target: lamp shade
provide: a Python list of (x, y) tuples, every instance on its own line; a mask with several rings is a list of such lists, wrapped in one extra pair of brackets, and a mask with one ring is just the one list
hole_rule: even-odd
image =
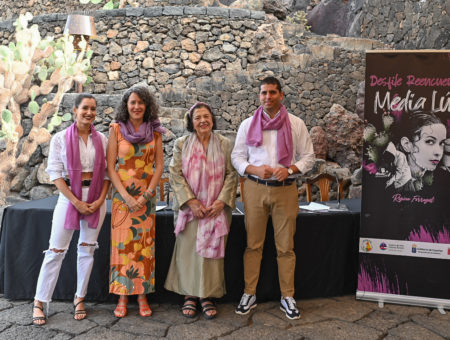
[(72, 14), (67, 16), (67, 20), (64, 31), (64, 34), (77, 35), (92, 36), (96, 36), (96, 30), (93, 16), (82, 15), (76, 14)]

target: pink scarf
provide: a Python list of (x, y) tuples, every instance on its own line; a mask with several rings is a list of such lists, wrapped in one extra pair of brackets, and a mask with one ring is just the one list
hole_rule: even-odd
[(279, 113), (271, 120), (265, 113), (264, 115), (262, 106), (260, 106), (254, 114), (248, 132), (246, 143), (250, 146), (255, 146), (257, 147), (262, 145), (262, 130), (277, 130), (277, 148), (278, 162), (286, 167), (290, 167), (293, 154), (293, 147), (291, 127), (288, 113), (284, 105), (281, 105)]
[[(210, 206), (218, 197), (223, 187), (225, 172), (225, 157), (220, 146), (220, 142), (217, 136), (212, 132), (206, 153), (196, 134), (192, 133), (187, 139), (183, 146), (182, 153), (182, 172), (195, 196), (206, 207)], [(201, 257), (216, 259), (224, 257), (225, 251), (225, 237), (228, 233), (228, 224), (224, 209), (218, 216), (213, 218), (207, 217), (198, 220), (198, 227), (196, 245), (196, 251)], [(179, 211), (175, 232), (176, 235), (183, 231), (188, 223), (194, 219), (194, 216), (191, 209), (188, 207)]]
[[(80, 157), (78, 128), (77, 130), (76, 122), (66, 130), (66, 152), (68, 172), (70, 180), (72, 193), (79, 199), (82, 200), (82, 194), (81, 177), (82, 169)], [(100, 134), (95, 129), (91, 124), (91, 133), (96, 155), (95, 159), (93, 175), (89, 189), (87, 202), (91, 203), (99, 198), (103, 187), (105, 167), (105, 155)], [(70, 203), (67, 210), (64, 228), (78, 230), (80, 229), (80, 220), (84, 220), (88, 222), (88, 226), (93, 229), (97, 228), (99, 217), (99, 209), (90, 215), (81, 215), (77, 209)]]

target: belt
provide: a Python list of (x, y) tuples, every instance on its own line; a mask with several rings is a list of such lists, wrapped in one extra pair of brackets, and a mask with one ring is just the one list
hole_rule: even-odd
[(283, 180), (285, 181), (269, 180), (263, 180), (256, 177), (250, 176), (247, 177), (247, 178), (259, 184), (263, 184), (267, 186), (287, 186), (292, 184), (292, 183), (296, 180), (292, 178), (288, 179)]
[[(89, 180), (82, 180), (81, 183), (83, 187), (87, 187), (91, 185), (91, 179), (87, 179)], [(70, 179), (68, 178), (64, 178), (65, 183), (69, 186), (70, 186)]]

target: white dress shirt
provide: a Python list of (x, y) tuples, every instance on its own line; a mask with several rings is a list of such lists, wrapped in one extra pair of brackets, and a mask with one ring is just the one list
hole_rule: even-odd
[[(64, 178), (68, 176), (67, 166), (66, 145), (66, 134), (67, 128), (55, 134), (52, 138), (50, 144), (49, 154), (47, 167), (45, 171), (49, 174), (51, 182), (59, 178)], [(79, 141), (80, 159), (82, 168), (82, 172), (93, 172), (94, 168), (95, 154), (95, 150), (92, 139), (91, 133), (88, 137), (87, 145), (80, 136)], [(106, 155), (107, 139), (102, 133), (98, 132), (100, 134), (104, 151)], [(105, 179), (109, 179), (106, 169), (106, 157), (105, 158)]]
[[(265, 165), (272, 167), (285, 167), (278, 163), (277, 144), (277, 130), (262, 130), (262, 145), (257, 147), (247, 145), (246, 140), (247, 136), (253, 116), (244, 120), (240, 126), (237, 134), (234, 148), (231, 155), (232, 164), (241, 176), (245, 176), (245, 169), (250, 165), (256, 166)], [(312, 143), (306, 126), (303, 120), (289, 113), (288, 115), (291, 125), (293, 148), (293, 152), (291, 164), (296, 166), (301, 173), (305, 173), (312, 169), (315, 161), (315, 156)], [(276, 180), (273, 176), (270, 180)], [(296, 177), (294, 175), (288, 177)], [(262, 113), (267, 115), (265, 112)]]

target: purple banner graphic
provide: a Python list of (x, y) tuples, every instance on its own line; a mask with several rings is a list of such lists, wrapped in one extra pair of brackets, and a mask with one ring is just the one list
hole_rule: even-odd
[(363, 166), (363, 189), (362, 196), (360, 264), (358, 279), (358, 291), (443, 299), (450, 299), (450, 189), (450, 51), (415, 51), (411, 52), (387, 51), (366, 54), (365, 115)]

